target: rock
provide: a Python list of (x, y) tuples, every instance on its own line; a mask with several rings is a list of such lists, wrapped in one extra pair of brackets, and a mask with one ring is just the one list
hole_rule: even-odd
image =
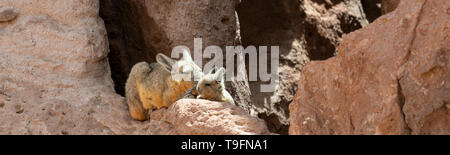
[(396, 9), (399, 4), (401, 0), (382, 0), (381, 10), (383, 15), (393, 11)]
[(167, 109), (162, 109), (151, 113), (151, 120), (155, 120), (169, 123), (173, 125), (174, 129), (178, 131), (179, 134), (186, 135), (246, 135), (255, 134), (259, 135), (264, 134), (270, 134), (266, 124), (262, 119), (248, 115), (248, 113), (239, 107), (226, 103), (213, 102), (205, 100), (184, 99), (176, 102)]
[[(348, 33), (358, 29), (368, 24), (368, 22), (361, 11), (362, 6), (359, 0), (332, 1), (314, 0), (307, 0), (303, 1), (295, 0), (244, 0), (237, 8), (237, 13), (239, 17), (240, 27), (240, 32), (242, 39), (242, 45), (247, 46), (252, 45), (257, 46), (279, 46), (280, 50), (279, 82), (274, 93), (262, 93), (260, 90), (261, 81), (250, 82), (252, 104), (247, 105), (249, 110), (253, 114), (265, 119), (271, 131), (282, 134), (287, 134), (289, 126), (289, 105), (292, 101), (297, 90), (297, 82), (305, 65), (311, 60), (325, 60), (335, 55), (335, 49), (340, 43), (342, 34)], [(270, 61), (266, 64), (270, 66)]]
[[(110, 128), (100, 123), (95, 113), (88, 115), (89, 109), (103, 113), (99, 115), (112, 114), (104, 109), (111, 109), (118, 104), (123, 104), (123, 99), (112, 91), (112, 82), (110, 75), (107, 57), (108, 45), (106, 38), (106, 32), (102, 21), (98, 16), (99, 3), (95, 0), (54, 1), (50, 0), (16, 0), (14, 1), (0, 1), (0, 6), (11, 6), (21, 11), (21, 17), (12, 22), (0, 24), (1, 31), (0, 44), (0, 81), (0, 91), (8, 100), (0, 115), (0, 134), (113, 134)], [(124, 105), (120, 110), (127, 110)], [(117, 100), (107, 102), (111, 98)], [(127, 122), (122, 120), (122, 125)]]
[(342, 43), (338, 48), (339, 53), (336, 57), (323, 61), (315, 61), (310, 63), (302, 73), (294, 102), (290, 106), (290, 114), (291, 124), (289, 134), (450, 134), (450, 121), (449, 109), (445, 108), (450, 99), (450, 61), (449, 14), (442, 13), (450, 8), (450, 2), (446, 0), (425, 1), (421, 0), (411, 0), (409, 1), (402, 1), (396, 11), (381, 17), (367, 27), (345, 36)]
[[(450, 101), (450, 13), (444, 14), (450, 10), (450, 1), (440, 0), (434, 1), (426, 1), (422, 8), (415, 31), (415, 35), (411, 44), (407, 61), (401, 69), (402, 74), (399, 80), (402, 95), (404, 99), (403, 111), (405, 115), (406, 121), (413, 134), (450, 134), (450, 110), (445, 107)], [(399, 11), (403, 11), (401, 8), (404, 2), (400, 2)]]
[(0, 7), (0, 22), (6, 22), (10, 21), (14, 19), (18, 16), (19, 13), (18, 10), (12, 7)]

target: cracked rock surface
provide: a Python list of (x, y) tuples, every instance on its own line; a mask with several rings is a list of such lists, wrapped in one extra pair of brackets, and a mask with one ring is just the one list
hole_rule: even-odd
[(450, 100), (450, 22), (450, 1), (444, 0), (412, 0), (401, 2), (395, 11), (379, 18), (369, 26), (345, 36), (342, 43), (338, 48), (339, 54), (335, 57), (325, 61), (317, 61), (310, 63), (302, 73), (299, 83), (298, 91), (293, 103), (290, 106), (291, 118), (290, 134), (450, 134), (450, 110), (448, 105)]

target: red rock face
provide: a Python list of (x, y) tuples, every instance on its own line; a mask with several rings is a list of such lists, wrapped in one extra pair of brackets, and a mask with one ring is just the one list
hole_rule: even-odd
[(444, 1), (428, 0), (422, 8), (422, 12), (419, 18), (419, 22), (416, 27), (415, 33), (415, 37), (410, 48), (406, 63), (402, 69), (402, 74), (400, 78), (401, 91), (405, 97), (405, 104), (403, 108), (408, 126), (412, 129), (412, 134), (450, 134), (450, 55), (450, 1)]
[(412, 0), (401, 2), (395, 11), (378, 19), (372, 24), (365, 28), (345, 36), (342, 43), (338, 48), (339, 55), (326, 61), (311, 62), (302, 73), (294, 102), (290, 106), (290, 134), (450, 134), (450, 117), (449, 113), (450, 89), (450, 58), (449, 37), (450, 1), (444, 0)]

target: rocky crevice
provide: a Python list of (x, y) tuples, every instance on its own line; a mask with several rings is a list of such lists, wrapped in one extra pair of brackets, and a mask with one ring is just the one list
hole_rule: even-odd
[(404, 130), (405, 134), (411, 134), (411, 130), (412, 131), (410, 127), (409, 127), (407, 122), (405, 113), (403, 109), (406, 101), (405, 100), (405, 94), (404, 96), (403, 92), (400, 82), (401, 79), (399, 79), (397, 83), (398, 88), (397, 86), (398, 95), (397, 93), (398, 98), (398, 102), (399, 108), (403, 122), (404, 122), (404, 128), (405, 128)]
[(365, 15), (365, 16), (370, 23), (371, 23), (375, 20), (382, 15), (381, 10), (381, 1), (383, 0), (361, 0), (362, 5)]
[[(421, 6), (417, 16), (415, 20), (414, 27), (412, 33), (413, 33), (411, 39), (410, 43), (408, 45), (406, 54), (404, 58), (404, 62), (401, 63), (400, 68), (401, 69), (406, 67), (405, 65), (409, 62), (412, 54), (412, 49), (416, 40), (416, 38), (418, 26), (421, 22), (420, 22), (422, 17), (424, 6), (425, 5), (427, 0), (424, 0)], [(403, 118), (405, 129), (405, 134), (411, 134), (413, 130), (409, 127), (404, 108), (406, 101), (405, 95), (403, 93), (402, 87), (400, 82), (402, 79), (405, 73), (399, 73), (402, 74), (398, 80), (397, 79), (398, 91), (399, 104), (402, 120)], [(408, 25), (411, 19), (408, 19), (408, 16), (401, 21), (401, 25), (402, 24)]]
[[(400, 68), (405, 68), (405, 66), (404, 65), (408, 63), (412, 54), (412, 48), (416, 40), (417, 30), (418, 25), (420, 24), (420, 20), (422, 17), (424, 5), (425, 5), (427, 0), (425, 0), (421, 5), (420, 10), (415, 20), (414, 27), (412, 32), (413, 34), (411, 38), (411, 40), (407, 48), (406, 57), (405, 55), (404, 61), (400, 66)], [(405, 95), (403, 93), (402, 87), (400, 82), (403, 76), (404, 75), (400, 75), (401, 77), (397, 80), (398, 90), (399, 105), (402, 119), (403, 119), (405, 128), (405, 134), (411, 134), (412, 130), (408, 125), (408, 123), (406, 119), (406, 115), (403, 109), (406, 101)], [(409, 24), (405, 22), (410, 22), (408, 18), (404, 18), (402, 22), (402, 24)], [(404, 74), (406, 73), (402, 73), (400, 74)]]
[[(238, 5), (236, 10), (239, 17), (240, 25), (240, 32), (243, 46), (245, 47), (253, 45), (257, 47), (262, 46), (267, 46), (270, 54), (270, 46), (280, 46), (280, 64), (287, 64), (290, 66), (296, 66), (303, 61), (307, 61), (305, 57), (298, 59), (293, 59), (287, 58), (294, 47), (293, 43), (300, 40), (301, 34), (300, 13), (299, 7), (300, 3), (296, 0), (282, 0), (278, 1), (264, 0), (245, 0)], [(260, 86), (263, 82), (249, 82), (252, 93), (252, 105), (248, 108), (252, 111), (256, 112), (259, 117), (265, 119), (271, 131), (276, 133), (287, 134), (288, 127), (288, 105), (290, 101), (289, 97), (280, 97), (280, 100), (276, 103), (271, 102), (268, 97), (272, 93), (260, 93)], [(301, 51), (295, 50), (297, 51), (292, 52), (292, 56), (299, 56)], [(267, 65), (269, 69), (271, 65), (269, 61)], [(248, 57), (246, 61), (248, 67)]]
[(137, 1), (111, 0), (100, 0), (100, 17), (104, 20), (106, 28), (108, 32), (109, 42), (109, 47), (110, 51), (108, 57), (112, 75), (115, 85), (116, 92), (124, 96), (125, 83), (134, 64), (142, 61), (153, 62), (158, 50), (168, 51), (169, 41), (165, 34), (157, 24), (155, 20), (149, 16), (147, 10), (143, 7), (141, 2)]

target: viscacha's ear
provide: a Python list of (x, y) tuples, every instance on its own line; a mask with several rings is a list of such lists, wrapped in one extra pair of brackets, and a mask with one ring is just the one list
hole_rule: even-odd
[(188, 50), (183, 50), (183, 55), (182, 60), (186, 61), (190, 61), (193, 62), (193, 60)]
[(160, 64), (166, 69), (170, 72), (171, 72), (172, 68), (172, 67), (176, 62), (177, 61), (171, 58), (166, 56), (166, 55), (159, 53), (158, 55), (157, 53), (156, 60), (158, 64)]
[(224, 81), (225, 77), (225, 75), (226, 71), (224, 67), (221, 67), (220, 69), (215, 72), (215, 76), (217, 81)]

